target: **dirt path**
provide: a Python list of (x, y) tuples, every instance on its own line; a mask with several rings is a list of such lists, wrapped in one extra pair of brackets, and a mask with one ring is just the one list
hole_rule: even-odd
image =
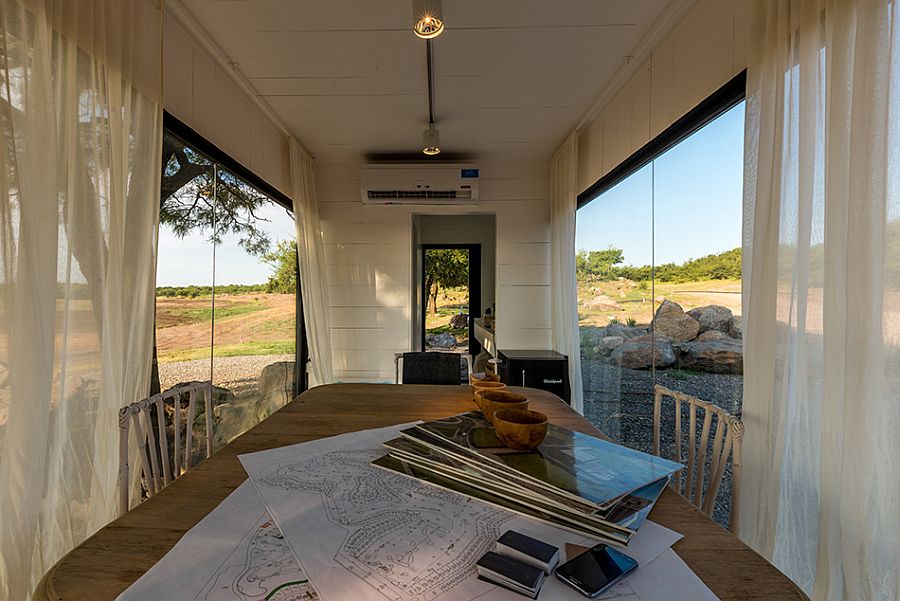
[[(292, 340), (294, 336), (295, 322), (295, 296), (286, 294), (249, 294), (251, 295), (216, 296), (215, 345), (220, 346), (242, 344), (248, 342), (258, 342)], [(197, 298), (199, 299), (161, 298), (157, 300), (157, 343), (160, 356), (177, 351), (208, 347), (210, 343), (210, 316), (211, 298)]]

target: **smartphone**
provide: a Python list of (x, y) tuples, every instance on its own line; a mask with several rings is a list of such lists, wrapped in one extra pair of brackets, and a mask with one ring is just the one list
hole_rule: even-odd
[(624, 576), (638, 567), (638, 562), (632, 558), (602, 543), (561, 565), (555, 571), (556, 576), (561, 580), (589, 598), (594, 598), (608, 589)]

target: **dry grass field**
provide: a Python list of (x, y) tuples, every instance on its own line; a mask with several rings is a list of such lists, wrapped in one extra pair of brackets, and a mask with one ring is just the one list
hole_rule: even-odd
[[(159, 363), (200, 359), (209, 356), (211, 332), (214, 336), (215, 355), (221, 357), (294, 353), (295, 344), (295, 297), (291, 294), (254, 294), (216, 295), (214, 313), (211, 297), (186, 298), (157, 297), (157, 342)], [(213, 316), (216, 323), (212, 329)]]
[(720, 305), (729, 308), (736, 315), (741, 315), (741, 280), (713, 280), (678, 283), (657, 282), (654, 289), (648, 282), (635, 282), (625, 279), (611, 281), (579, 282), (578, 292), (579, 312), (579, 322), (581, 326), (606, 326), (612, 319), (627, 324), (631, 319), (638, 325), (648, 326), (657, 307), (666, 299), (680, 304), (685, 311), (707, 305)]

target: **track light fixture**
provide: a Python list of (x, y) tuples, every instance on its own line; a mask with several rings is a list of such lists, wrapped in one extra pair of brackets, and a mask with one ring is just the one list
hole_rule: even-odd
[(423, 153), (430, 156), (436, 155), (441, 152), (439, 131), (435, 128), (432, 122), (427, 129), (423, 133)]
[(436, 37), (442, 33), (444, 29), (442, 6), (441, 0), (412, 0), (413, 16), (413, 30), (418, 37), (425, 39), (430, 39)]

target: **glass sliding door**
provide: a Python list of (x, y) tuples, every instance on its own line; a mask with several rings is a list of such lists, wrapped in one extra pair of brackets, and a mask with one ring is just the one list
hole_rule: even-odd
[(222, 169), (217, 172), (217, 235), (215, 251), (212, 369), (212, 383), (220, 396), (217, 417), (217, 442), (223, 444), (245, 431), (293, 399), (296, 348), (295, 344), (296, 274), (297, 257), (293, 216), (288, 211), (226, 170)]
[(212, 331), (210, 326), (213, 308), (212, 304), (215, 196), (212, 184), (215, 165), (204, 156), (170, 135), (165, 134), (157, 265), (156, 334), (155, 348), (159, 390), (163, 391), (182, 383), (208, 380), (211, 372)]
[[(657, 384), (706, 400), (736, 414), (741, 414), (743, 360), (741, 322), (741, 263), (744, 103), (739, 103), (582, 206), (577, 212), (576, 241), (578, 252), (576, 258), (585, 415), (600, 429), (621, 443), (648, 452), (652, 450), (653, 386)], [(716, 515), (723, 524), (727, 517), (731, 478), (726, 474)], [(662, 413), (662, 432), (674, 431), (674, 412)]]
[[(157, 278), (156, 353), (158, 372), (157, 389), (163, 391), (181, 383), (212, 380), (213, 386), (215, 449), (222, 446), (291, 400), (295, 386), (297, 259), (293, 218), (289, 211), (224, 167), (168, 132), (164, 140), (164, 161)], [(202, 440), (202, 428), (198, 428), (198, 440)]]
[[(648, 166), (633, 174), (607, 193), (580, 210), (577, 215), (576, 246), (579, 250), (576, 256), (585, 415), (600, 429), (615, 440), (638, 446), (648, 417), (645, 399), (652, 393), (653, 343), (650, 337), (650, 325), (653, 316), (652, 279), (653, 242), (652, 227), (652, 169)], [(634, 270), (633, 265), (643, 266)]]

